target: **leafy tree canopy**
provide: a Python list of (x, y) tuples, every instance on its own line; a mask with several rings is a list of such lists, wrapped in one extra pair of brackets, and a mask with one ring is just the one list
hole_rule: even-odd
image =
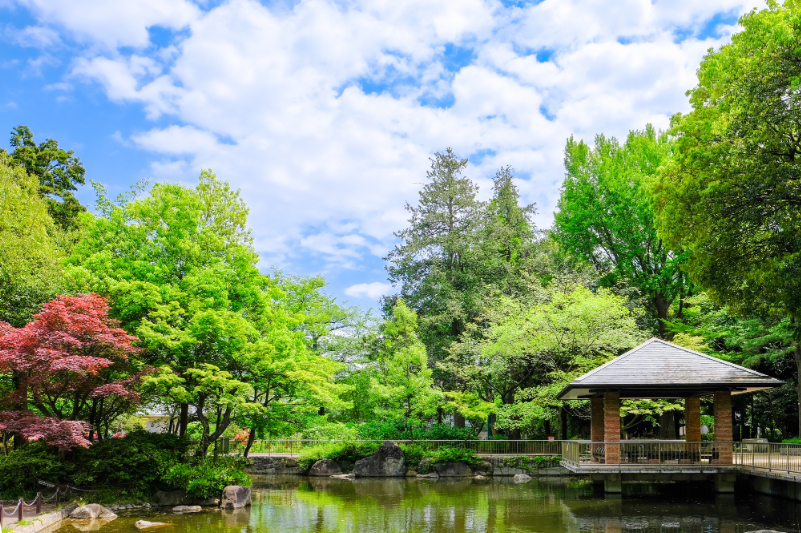
[(636, 289), (651, 319), (652, 326), (662, 339), (670, 335), (665, 323), (673, 302), (689, 293), (690, 284), (680, 268), (684, 255), (667, 246), (657, 234), (651, 202), (650, 188), (659, 167), (672, 156), (673, 146), (667, 135), (648, 125), (643, 131), (632, 131), (622, 146), (616, 139), (597, 135), (594, 148), (570, 138), (565, 149), (566, 174), (555, 218), (555, 239), (567, 250), (591, 263), (599, 273), (601, 286), (627, 285)]
[(58, 142), (52, 139), (48, 139), (38, 145), (33, 141), (33, 134), (28, 127), (20, 125), (13, 129), (10, 144), (13, 149), (10, 155), (15, 164), (22, 166), (28, 174), (37, 178), (39, 194), (46, 199), (50, 215), (63, 229), (74, 229), (77, 222), (77, 216), (85, 210), (72, 193), (77, 190), (77, 185), (85, 184), (85, 170), (79, 158), (75, 157), (73, 152), (59, 148)]
[(41, 308), (42, 304), (54, 297), (60, 289), (61, 273), (60, 261), (63, 255), (59, 242), (59, 232), (49, 215), (46, 202), (38, 196), (36, 179), (12, 163), (9, 156), (0, 154), (0, 320), (8, 322), (16, 327), (23, 327)]

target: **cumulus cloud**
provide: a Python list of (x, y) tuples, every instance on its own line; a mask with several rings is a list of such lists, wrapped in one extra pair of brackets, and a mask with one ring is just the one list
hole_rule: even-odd
[[(750, 0), (619, 0), (546, 0), (533, 5), (507, 7), (495, 0), (391, 1), (298, 0), (290, 8), (265, 5), (254, 0), (230, 0), (207, 8), (184, 0), (144, 0), (140, 2), (101, 0), (17, 0), (37, 17), (39, 39), (71, 39), (78, 43), (68, 79), (100, 86), (111, 101), (141, 105), (147, 117), (159, 121), (148, 130), (122, 133), (137, 146), (155, 156), (151, 169), (155, 179), (190, 180), (208, 166), (241, 190), (250, 207), (254, 238), (267, 263), (286, 265), (299, 257), (315, 256), (334, 268), (361, 269), (365, 261), (383, 256), (394, 242), (393, 232), (406, 225), (405, 201), (414, 203), (433, 152), (449, 146), (471, 161), (467, 174), (478, 181), (486, 198), (490, 176), (502, 165), (514, 166), (525, 201), (539, 204), (538, 226), (549, 226), (562, 177), (562, 151), (568, 135), (591, 140), (597, 132), (620, 136), (649, 122), (665, 128), (672, 113), (688, 108), (684, 92), (695, 84), (694, 72), (707, 49), (725, 43), (734, 29), (732, 18), (756, 5)], [(388, 285), (377, 282), (350, 286), (347, 294), (377, 297)], [(166, 39), (153, 39), (154, 27), (168, 30)]]
[(370, 283), (361, 283), (353, 285), (345, 289), (345, 294), (349, 296), (359, 298), (366, 297), (372, 299), (376, 299), (391, 292), (392, 290), (392, 285), (388, 283), (376, 282)]

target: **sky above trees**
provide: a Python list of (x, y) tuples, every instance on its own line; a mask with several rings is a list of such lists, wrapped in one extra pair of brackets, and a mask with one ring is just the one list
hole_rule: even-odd
[[(334, 293), (364, 306), (374, 306), (379, 295), (390, 292), (382, 259), (396, 241), (392, 233), (406, 226), (405, 202), (415, 202), (433, 153), (451, 146), (458, 156), (470, 159), (465, 174), (480, 184), (479, 198), (490, 198), (492, 178), (501, 166), (512, 165), (524, 203), (537, 202), (537, 226), (550, 227), (564, 174), (564, 144), (569, 135), (589, 141), (599, 132), (625, 139), (627, 132), (646, 123), (665, 128), (672, 113), (690, 110), (685, 92), (696, 84), (695, 71), (705, 51), (728, 41), (740, 14), (765, 4), (732, 0), (604, 1), (549, 0), (533, 2), (463, 0), (379, 2), (205, 0), (194, 3), (187, 0), (0, 0), (0, 146), (6, 147), (13, 126), (29, 125), (38, 143), (52, 137), (83, 160), (87, 179), (102, 182), (114, 196), (144, 177), (196, 185), (201, 168), (209, 168), (242, 191), (263, 269), (275, 266), (297, 274), (324, 273)], [(87, 205), (95, 201), (88, 183), (76, 196)]]

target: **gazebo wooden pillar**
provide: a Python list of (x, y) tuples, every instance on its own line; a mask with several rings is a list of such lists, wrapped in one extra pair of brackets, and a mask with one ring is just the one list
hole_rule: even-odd
[(598, 451), (605, 439), (604, 434), (604, 399), (600, 396), (591, 398), (591, 460), (594, 462), (600, 462), (600, 457)]
[(733, 438), (732, 415), (732, 406), (731, 391), (726, 390), (724, 391), (715, 391), (713, 396), (714, 418), (714, 439), (715, 443), (712, 462), (718, 464), (732, 464), (733, 456), (732, 442)]
[(604, 407), (604, 430), (605, 452), (605, 464), (618, 464), (620, 461), (620, 448), (619, 444), (612, 444), (620, 441), (620, 392), (612, 391), (610, 392), (605, 392), (603, 397)]

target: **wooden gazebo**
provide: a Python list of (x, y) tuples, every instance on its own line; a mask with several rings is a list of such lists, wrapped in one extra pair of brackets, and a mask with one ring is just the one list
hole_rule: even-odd
[(615, 464), (620, 464), (620, 446), (612, 443), (620, 442), (620, 400), (625, 399), (685, 399), (685, 434), (687, 443), (701, 443), (700, 397), (712, 397), (714, 404), (714, 436), (717, 452), (711, 462), (718, 464), (731, 464), (733, 435), (731, 395), (746, 394), (779, 386), (784, 383), (761, 373), (655, 338), (646, 342), (571, 382), (558, 395), (559, 400), (591, 400), (591, 442), (601, 444), (602, 457), (593, 456), (593, 461)]

